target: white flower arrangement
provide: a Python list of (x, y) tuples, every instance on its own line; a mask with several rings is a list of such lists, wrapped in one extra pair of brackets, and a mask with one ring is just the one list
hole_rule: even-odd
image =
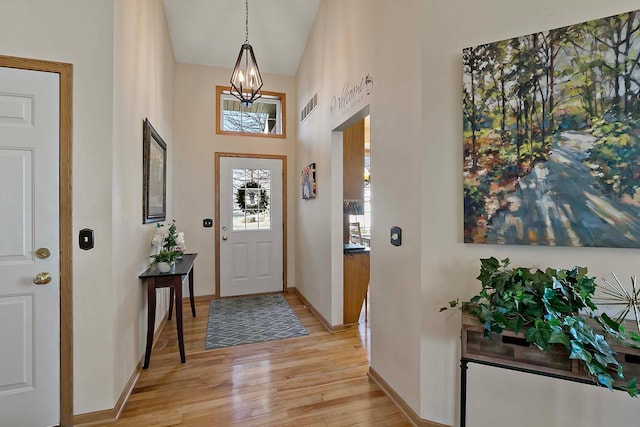
[(185, 250), (185, 246), (184, 233), (182, 232), (178, 232), (175, 241), (176, 243), (175, 250), (182, 252), (186, 251)]
[(171, 262), (178, 258), (180, 258), (185, 250), (184, 232), (176, 232), (175, 220), (170, 223), (166, 223), (164, 224), (158, 223), (155, 229), (151, 241), (151, 245), (154, 249), (156, 253), (151, 256), (152, 260), (152, 264), (159, 262)]
[(159, 248), (163, 245), (164, 241), (164, 235), (162, 234), (158, 234), (154, 233), (154, 235), (152, 239), (151, 244), (154, 248)]

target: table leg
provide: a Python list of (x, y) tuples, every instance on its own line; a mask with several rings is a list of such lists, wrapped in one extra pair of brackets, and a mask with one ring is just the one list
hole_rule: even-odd
[(192, 315), (194, 317), (196, 317), (196, 313), (195, 308), (193, 290), (194, 283), (193, 274), (193, 267), (189, 272), (188, 276), (189, 280), (189, 290), (190, 300)]
[(181, 362), (185, 363), (186, 359), (185, 354), (183, 332), (183, 321), (182, 298), (182, 276), (175, 276), (175, 293), (176, 315), (176, 323), (179, 347)]
[(173, 307), (174, 301), (174, 290), (173, 286), (170, 287), (170, 303), (169, 307), (168, 320), (171, 320), (172, 318)]
[(155, 279), (147, 279), (148, 302), (147, 331), (147, 336), (145, 356), (143, 367), (143, 369), (147, 369), (149, 365), (150, 358), (153, 342), (155, 323), (156, 297)]
[(466, 399), (467, 383), (467, 379), (468, 361), (461, 358), (461, 365), (460, 363), (461, 372), (460, 411), (460, 427), (465, 427), (466, 423)]

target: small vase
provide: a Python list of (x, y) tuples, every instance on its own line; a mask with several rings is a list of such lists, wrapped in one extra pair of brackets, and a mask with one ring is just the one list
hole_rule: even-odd
[(165, 273), (169, 272), (171, 268), (171, 265), (167, 262), (158, 262), (157, 264), (159, 272)]

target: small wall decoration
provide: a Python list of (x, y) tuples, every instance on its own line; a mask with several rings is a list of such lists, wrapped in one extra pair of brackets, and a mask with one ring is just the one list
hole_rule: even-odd
[(598, 286), (597, 293), (594, 298), (594, 302), (601, 305), (612, 307), (618, 310), (612, 317), (615, 321), (619, 323), (629, 316), (633, 316), (639, 332), (640, 332), (640, 286), (638, 286), (636, 276), (631, 277), (631, 289), (627, 290), (622, 284), (616, 275), (612, 273), (615, 280), (614, 284), (604, 279), (603, 280), (606, 286)]
[(373, 77), (370, 73), (361, 77), (359, 81), (345, 81), (342, 88), (341, 95), (333, 96), (330, 103), (330, 111), (331, 115), (337, 114), (341, 117), (352, 110), (362, 102), (365, 96), (371, 95), (373, 88)]
[(167, 147), (164, 141), (150, 123), (148, 119), (145, 119), (143, 125), (143, 224), (162, 221), (166, 220), (166, 180), (167, 160), (166, 153)]
[(303, 168), (301, 176), (302, 176), (302, 199), (312, 199), (316, 197), (316, 163), (310, 163), (309, 165)]
[(361, 199), (344, 199), (343, 204), (343, 213), (346, 215), (364, 215), (364, 201)]
[(588, 22), (468, 48), (463, 50), (463, 133), (464, 241), (470, 243), (612, 247), (640, 247), (640, 14), (635, 11)]
[(235, 200), (240, 209), (245, 213), (254, 214), (263, 212), (269, 210), (269, 196), (264, 188), (258, 183), (254, 181), (250, 181), (238, 188), (238, 189), (235, 195)]

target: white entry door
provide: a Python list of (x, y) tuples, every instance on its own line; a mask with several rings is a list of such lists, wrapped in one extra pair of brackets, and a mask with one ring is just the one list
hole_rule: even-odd
[(0, 67), (0, 352), (0, 426), (43, 426), (58, 425), (60, 420), (60, 381), (59, 238), (59, 74)]
[(233, 157), (220, 157), (220, 225), (220, 297), (283, 291), (283, 265), (282, 160), (276, 159)]

